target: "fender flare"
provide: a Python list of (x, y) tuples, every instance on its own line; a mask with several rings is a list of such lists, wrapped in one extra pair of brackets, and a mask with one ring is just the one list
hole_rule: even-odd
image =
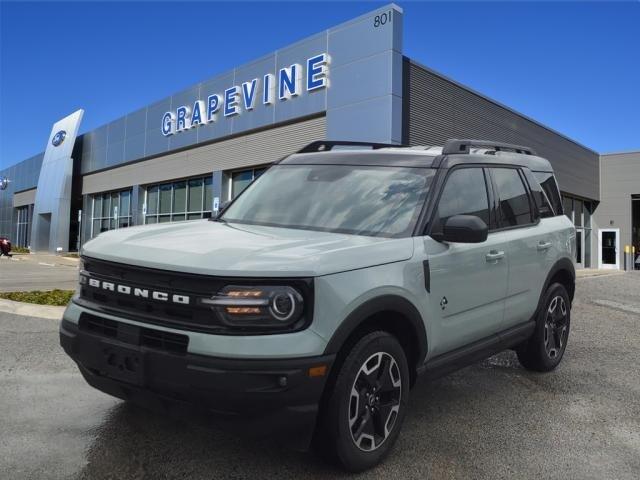
[(538, 318), (538, 315), (542, 306), (542, 302), (545, 294), (550, 285), (552, 279), (558, 272), (565, 271), (570, 275), (573, 284), (571, 290), (567, 292), (569, 295), (571, 303), (573, 301), (575, 290), (575, 282), (576, 278), (575, 269), (572, 259), (565, 257), (558, 260), (552, 267), (548, 273), (539, 296), (538, 304), (533, 316), (534, 320)]
[(548, 274), (545, 281), (541, 295), (541, 299), (544, 294), (550, 285), (552, 279), (558, 272), (562, 271), (566, 271), (570, 276), (572, 280), (573, 286), (572, 291), (568, 292), (570, 296), (572, 302), (575, 291), (575, 283), (576, 277), (575, 268), (572, 260), (566, 257), (560, 259), (553, 265)]
[(359, 306), (349, 314), (334, 333), (326, 346), (324, 354), (337, 354), (343, 346), (352, 333), (366, 322), (372, 316), (382, 311), (387, 311), (394, 312), (401, 315), (407, 319), (415, 335), (417, 343), (417, 362), (415, 367), (420, 366), (424, 362), (428, 349), (426, 330), (422, 317), (415, 305), (405, 298), (397, 295), (383, 295), (369, 300)]

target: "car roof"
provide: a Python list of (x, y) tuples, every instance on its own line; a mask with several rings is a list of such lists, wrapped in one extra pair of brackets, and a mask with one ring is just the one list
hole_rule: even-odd
[(442, 155), (442, 147), (436, 146), (413, 146), (409, 147), (366, 148), (362, 147), (336, 148), (326, 151), (293, 154), (283, 159), (279, 163), (285, 165), (343, 165), (366, 166), (388, 166), (418, 168), (451, 168), (458, 165), (475, 164), (498, 165), (511, 165), (525, 167), (533, 171), (548, 172), (553, 172), (553, 168), (548, 160), (539, 156), (505, 151), (499, 151), (483, 148), (471, 149), (469, 153)]
[(288, 156), (278, 163), (286, 165), (344, 165), (367, 166), (387, 166), (415, 168), (432, 168), (435, 160), (439, 154), (420, 148), (404, 147), (396, 148), (380, 148), (376, 149), (358, 148), (335, 148), (328, 151), (308, 153), (299, 153)]
[(472, 153), (459, 155), (459, 154), (448, 155), (443, 159), (441, 168), (450, 168), (457, 165), (466, 164), (482, 164), (501, 165), (505, 166), (509, 165), (525, 167), (532, 171), (549, 172), (553, 172), (553, 168), (548, 160), (542, 157), (535, 155), (530, 155), (501, 151), (473, 152)]

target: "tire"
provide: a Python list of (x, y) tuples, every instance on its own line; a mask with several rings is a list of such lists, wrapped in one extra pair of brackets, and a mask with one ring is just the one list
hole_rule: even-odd
[(554, 370), (562, 360), (567, 344), (570, 328), (570, 318), (571, 302), (566, 289), (561, 283), (553, 283), (545, 292), (536, 320), (536, 326), (533, 336), (516, 350), (520, 363), (527, 369), (540, 372), (546, 372)]
[(338, 461), (347, 471), (358, 472), (366, 470), (380, 463), (387, 455), (395, 443), (405, 416), (409, 397), (410, 380), (407, 360), (403, 348), (395, 337), (384, 331), (375, 331), (362, 337), (349, 352), (338, 373), (333, 391), (329, 395), (321, 426), (323, 431), (321, 448), (328, 450), (330, 457)]

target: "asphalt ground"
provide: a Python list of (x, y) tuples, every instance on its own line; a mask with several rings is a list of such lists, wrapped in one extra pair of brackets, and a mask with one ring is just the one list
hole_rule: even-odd
[[(568, 348), (562, 364), (553, 373), (539, 374), (523, 370), (510, 351), (436, 381), (419, 381), (411, 393), (410, 410), (395, 448), (384, 464), (358, 477), (363, 478), (477, 479), (640, 479), (640, 273), (579, 279)], [(311, 453), (297, 453), (274, 444), (239, 439), (234, 435), (198, 425), (197, 418), (178, 420), (127, 405), (88, 387), (58, 345), (56, 321), (0, 313), (0, 479), (150, 479), (287, 478), (306, 479), (343, 478), (348, 476)]]
[(67, 289), (72, 290), (76, 288), (78, 280), (78, 260), (54, 255), (31, 254), (33, 255), (15, 255), (11, 258), (0, 257), (0, 292), (40, 290)]

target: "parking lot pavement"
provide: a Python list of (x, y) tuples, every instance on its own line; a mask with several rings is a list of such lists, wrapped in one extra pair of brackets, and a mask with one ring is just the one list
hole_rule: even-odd
[[(434, 382), (419, 381), (412, 393), (410, 408), (399, 441), (385, 463), (360, 478), (481, 479), (511, 478), (604, 479), (637, 479), (640, 466), (640, 288), (640, 274), (630, 274), (579, 279), (568, 349), (560, 368), (546, 375), (524, 371), (510, 351)], [(195, 424), (197, 419), (177, 420), (126, 405), (86, 386), (74, 366), (58, 346), (56, 321), (0, 314), (0, 478), (152, 479), (283, 478), (312, 479), (346, 477), (343, 473), (327, 465), (312, 454), (295, 453), (268, 442), (253, 442)]]
[(0, 292), (38, 290), (67, 289), (72, 290), (76, 289), (78, 278), (78, 260), (74, 258), (69, 258), (55, 255), (34, 254), (30, 255), (15, 255), (11, 258), (0, 257)]

